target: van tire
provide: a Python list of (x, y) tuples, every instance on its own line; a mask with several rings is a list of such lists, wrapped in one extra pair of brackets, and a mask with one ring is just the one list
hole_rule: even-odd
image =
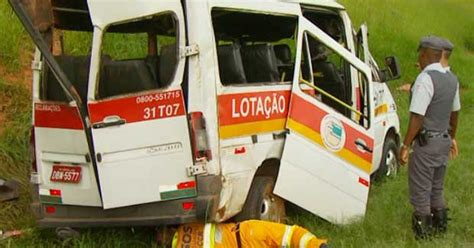
[(281, 198), (273, 194), (273, 190), (275, 185), (275, 181), (272, 177), (258, 176), (254, 178), (245, 203), (240, 213), (234, 217), (234, 220), (238, 222), (251, 219), (264, 220), (280, 223), (284, 223), (286, 218), (285, 201)]
[(396, 177), (399, 171), (400, 165), (398, 157), (399, 148), (395, 137), (391, 136), (387, 136), (384, 142), (383, 151), (379, 167), (374, 174), (372, 179), (375, 181), (380, 181), (386, 178), (391, 178)]

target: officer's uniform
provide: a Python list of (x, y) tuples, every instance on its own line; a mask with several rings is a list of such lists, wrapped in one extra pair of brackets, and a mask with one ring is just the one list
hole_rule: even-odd
[[(411, 91), (410, 112), (424, 116), (421, 130), (414, 142), (413, 149), (409, 162), (409, 183), (410, 201), (416, 210), (413, 216), (413, 229), (417, 238), (427, 238), (432, 233), (431, 229), (435, 227), (435, 232), (445, 232), (447, 227), (447, 210), (443, 195), (444, 179), (451, 146), (451, 138), (449, 134), (451, 112), (460, 111), (459, 84), (457, 78), (453, 73), (449, 72), (439, 63), (434, 63), (425, 67), (416, 80)], [(420, 47), (429, 48), (440, 51), (445, 50), (445, 44), (441, 38), (432, 36), (421, 39)]]
[(446, 208), (443, 195), (443, 185), (445, 173), (451, 145), (451, 138), (448, 132), (451, 111), (460, 111), (459, 89), (459, 85), (454, 75), (448, 72), (437, 62), (426, 67), (418, 77), (415, 82), (412, 88), (412, 98), (410, 106), (410, 112), (424, 116), (423, 129), (427, 131), (427, 144), (421, 147), (419, 140), (415, 140), (412, 153), (409, 162), (409, 180), (410, 200), (416, 212), (422, 215), (429, 215), (432, 208)]

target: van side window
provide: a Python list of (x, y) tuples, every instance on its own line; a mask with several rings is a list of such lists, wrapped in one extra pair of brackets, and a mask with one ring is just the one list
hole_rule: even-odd
[(97, 91), (97, 98), (100, 99), (117, 96), (164, 88), (170, 85), (174, 77), (178, 61), (177, 38), (177, 22), (172, 14), (168, 13), (142, 19), (110, 26), (107, 30), (103, 37), (102, 46), (102, 52), (99, 85)]
[(354, 108), (351, 94), (346, 89), (351, 87), (351, 79), (349, 70), (349, 78), (345, 72), (346, 64), (348, 64), (350, 69), (353, 66), (341, 56), (332, 50), (319, 40), (307, 33), (304, 34), (300, 79), (300, 86), (303, 92), (307, 93), (327, 106), (367, 128), (369, 127), (368, 93), (367, 80), (362, 72), (358, 72), (359, 92), (355, 92), (358, 97), (355, 101), (363, 106), (362, 108)]
[(347, 48), (347, 38), (344, 31), (344, 24), (342, 19), (337, 12), (330, 12), (326, 10), (322, 11), (323, 10), (317, 10), (302, 8), (303, 16), (311, 22), (316, 26), (327, 34), (336, 41), (343, 46)]
[(217, 49), (220, 80), (223, 86), (232, 85), (239, 86), (261, 84), (280, 84), (285, 83), (289, 84), (293, 77), (295, 52), (294, 50), (297, 18), (293, 16), (274, 15), (261, 13), (244, 12), (241, 10), (233, 10), (216, 8), (212, 10), (212, 18)]
[[(76, 89), (80, 96), (83, 102), (86, 102), (87, 95), (90, 60), (90, 52), (92, 41), (92, 32), (76, 31), (70, 31), (54, 29), (55, 33), (53, 47), (53, 54), (56, 61), (66, 75), (69, 80)], [(42, 78), (40, 86), (40, 99), (45, 101), (64, 102), (69, 102), (69, 100), (61, 86), (46, 62), (44, 65), (42, 72)]]

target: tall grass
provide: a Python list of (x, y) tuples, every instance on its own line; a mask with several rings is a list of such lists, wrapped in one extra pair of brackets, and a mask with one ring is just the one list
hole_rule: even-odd
[(29, 178), (29, 171), (28, 140), (31, 124), (30, 98), (28, 90), (20, 85), (5, 84), (0, 80), (0, 99), (10, 99), (11, 103), (5, 112), (6, 117), (9, 121), (4, 125), (5, 130), (0, 140), (0, 177), (8, 180), (13, 179), (18, 180), (21, 184), (21, 195), (19, 200), (8, 202), (0, 203), (0, 229), (7, 228), (12, 228), (22, 226), (30, 226), (33, 224), (30, 211), (27, 207), (30, 201), (28, 178)]
[[(417, 59), (416, 51), (419, 39), (423, 36), (433, 34), (449, 38), (456, 46), (450, 62), (453, 70), (457, 74), (464, 89), (468, 89), (474, 81), (474, 75), (471, 68), (474, 63), (474, 55), (472, 43), (474, 42), (474, 3), (470, 0), (421, 0), (413, 1), (387, 0), (383, 1), (377, 0), (343, 0), (342, 2), (348, 10), (349, 14), (353, 19), (353, 23), (356, 28), (363, 22), (367, 22), (369, 29), (369, 45), (374, 56), (380, 61), (385, 56), (394, 54), (400, 59), (403, 76), (398, 82), (390, 82), (400, 110), (407, 110), (408, 102), (406, 95), (395, 90), (401, 83), (412, 83), (418, 72), (415, 63)], [(406, 123), (406, 111), (400, 111), (403, 123)]]
[(0, 46), (0, 64), (7, 67), (6, 69), (11, 70), (18, 70), (20, 66), (21, 58), (21, 48), (31, 43), (23, 28), (20, 24), (10, 6), (6, 0), (2, 0), (0, 3), (0, 31), (1, 35)]

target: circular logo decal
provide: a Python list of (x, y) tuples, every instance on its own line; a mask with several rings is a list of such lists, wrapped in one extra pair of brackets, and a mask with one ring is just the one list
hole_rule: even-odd
[(321, 128), (320, 126), (322, 140), (326, 148), (331, 151), (336, 152), (340, 151), (344, 147), (346, 136), (344, 128), (341, 121), (334, 116), (330, 115), (326, 115), (323, 119), (321, 123)]

